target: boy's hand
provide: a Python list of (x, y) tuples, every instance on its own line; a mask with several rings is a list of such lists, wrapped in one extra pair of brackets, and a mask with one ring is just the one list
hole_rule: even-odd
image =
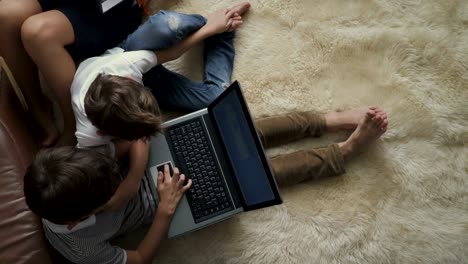
[(191, 187), (192, 183), (191, 179), (189, 179), (186, 185), (184, 185), (185, 175), (180, 173), (178, 168), (174, 168), (174, 172), (171, 178), (168, 165), (164, 165), (164, 173), (160, 172), (158, 174), (158, 181), (157, 188), (160, 200), (159, 204), (159, 208), (164, 212), (170, 215), (174, 214), (178, 204), (186, 191)]
[(207, 16), (207, 22), (205, 26), (208, 31), (212, 34), (216, 34), (224, 32), (229, 30), (242, 24), (242, 18), (235, 10), (231, 10), (227, 9), (228, 10), (221, 10), (211, 14)]

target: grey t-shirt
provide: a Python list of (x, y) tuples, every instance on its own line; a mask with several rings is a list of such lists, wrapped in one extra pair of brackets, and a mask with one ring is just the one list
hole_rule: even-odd
[(114, 212), (102, 212), (91, 216), (77, 225), (70, 231), (66, 225), (59, 225), (46, 220), (42, 219), (43, 226), (46, 237), (53, 247), (65, 257), (69, 260), (77, 264), (84, 263), (106, 263), (104, 264), (126, 263), (127, 257), (125, 250), (116, 246), (111, 245), (110, 241), (117, 236), (127, 233), (145, 224), (151, 224), (156, 210), (154, 198), (156, 193), (151, 175), (149, 173), (142, 178), (140, 190), (128, 203), (124, 209)]

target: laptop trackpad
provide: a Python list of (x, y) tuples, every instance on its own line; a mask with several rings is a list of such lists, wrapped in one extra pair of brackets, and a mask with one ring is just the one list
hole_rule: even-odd
[[(158, 171), (164, 171), (164, 165), (169, 163), (171, 168), (171, 176), (172, 174), (172, 170), (175, 165), (167, 142), (164, 136), (160, 134), (151, 138), (149, 155), (147, 167), (149, 170), (153, 179), (153, 182), (157, 189), (157, 179)], [(193, 229), (195, 223), (188, 203), (185, 195), (181, 200), (173, 218), (169, 232), (170, 237), (174, 233), (179, 234), (187, 231)], [(157, 193), (155, 194), (157, 202), (159, 202), (159, 198)]]
[(171, 178), (173, 174), (173, 165), (171, 161), (168, 161), (166, 162), (156, 166), (156, 170), (159, 172), (165, 173), (164, 172), (164, 168), (166, 164), (169, 166), (169, 171)]

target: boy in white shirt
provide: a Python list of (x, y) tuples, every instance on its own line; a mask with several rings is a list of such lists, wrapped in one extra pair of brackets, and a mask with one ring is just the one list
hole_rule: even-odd
[[(234, 55), (233, 39), (235, 30), (242, 24), (242, 15), (250, 8), (250, 4), (246, 2), (228, 9), (217, 12), (209, 16), (205, 25), (173, 47), (158, 51), (141, 50), (137, 51), (127, 51), (119, 47), (109, 50), (102, 56), (88, 59), (80, 64), (71, 87), (72, 105), (76, 120), (76, 135), (79, 147), (90, 148), (108, 144), (117, 158), (128, 156), (129, 166), (128, 174), (107, 205), (107, 209), (120, 209), (138, 191), (146, 164), (148, 152), (147, 138), (159, 131), (161, 122), (159, 109), (154, 96), (158, 99), (159, 105), (165, 108), (174, 108), (186, 110), (195, 110), (206, 106), (224, 90), (224, 86), (230, 82), (232, 71)], [(205, 40), (205, 77), (203, 82), (195, 82), (164, 68), (161, 64), (177, 58), (201, 40)], [(128, 43), (136, 43), (141, 46), (134, 37), (144, 35), (145, 28), (139, 28), (135, 34), (129, 36), (123, 47), (132, 46)], [(149, 86), (151, 90), (143, 86)]]

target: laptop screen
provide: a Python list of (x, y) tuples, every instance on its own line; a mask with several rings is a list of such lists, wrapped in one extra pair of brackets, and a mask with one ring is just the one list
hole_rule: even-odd
[(264, 158), (263, 149), (257, 147), (254, 135), (258, 139), (255, 129), (249, 125), (250, 115), (247, 108), (243, 109), (245, 104), (240, 89), (229, 89), (217, 103), (211, 110), (212, 116), (215, 120), (222, 139), (226, 148), (227, 155), (230, 160), (242, 194), (245, 204), (247, 207), (269, 202), (275, 199), (275, 192), (272, 188), (272, 183), (269, 178), (262, 160), (262, 154)]

